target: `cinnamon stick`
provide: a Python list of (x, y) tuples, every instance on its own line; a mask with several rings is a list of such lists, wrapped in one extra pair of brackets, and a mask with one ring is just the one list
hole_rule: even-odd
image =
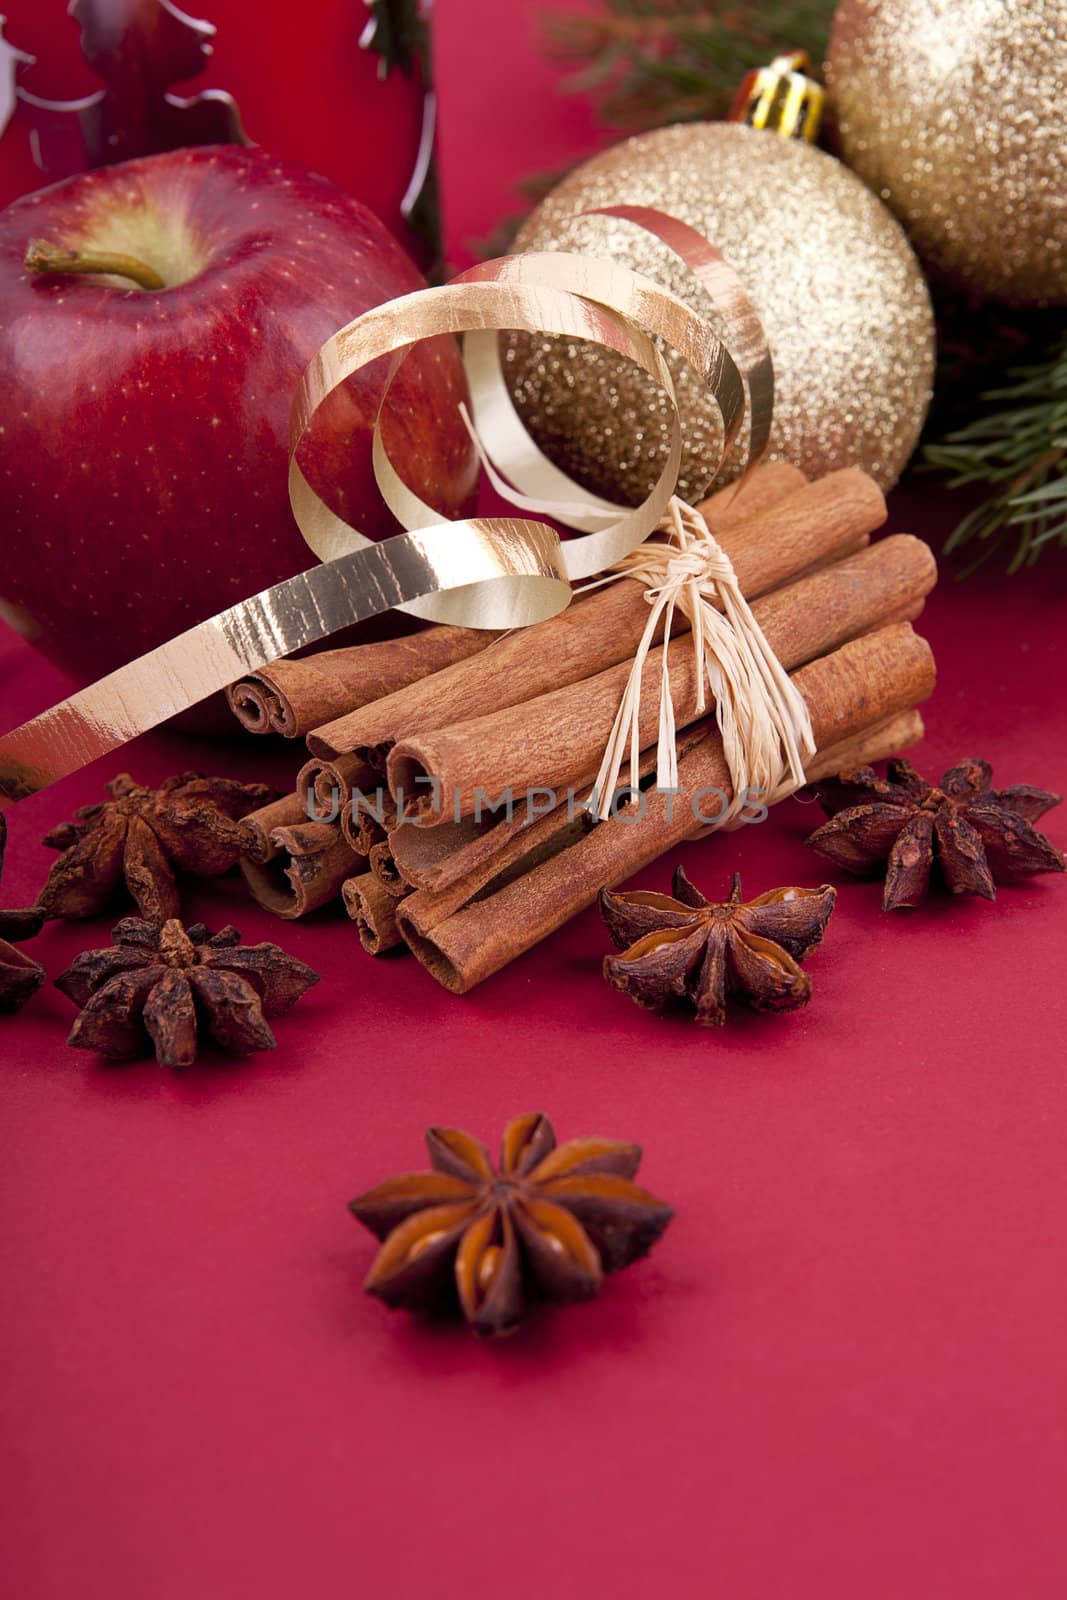
[[(690, 835), (699, 823), (693, 807), (712, 793), (730, 795), (730, 781), (719, 735), (709, 735), (679, 762), (680, 795), (654, 790), (643, 796), (637, 817), (617, 817), (598, 825), (578, 841), (493, 894), (448, 917), (425, 937), (405, 922), (403, 905), (399, 914), (401, 930), (423, 965), (450, 991), (463, 994), (541, 940), (595, 900), (600, 887), (616, 885)], [(860, 638), (799, 669), (791, 678), (807, 702), (818, 748), (824, 749), (925, 700), (932, 691), (935, 673), (931, 650), (907, 623), (898, 623)]]
[[(470, 719), (496, 709), (516, 705), (549, 691), (585, 679), (633, 655), (648, 617), (642, 585), (624, 578), (580, 599), (550, 621), (504, 636), (480, 654), (316, 729), (306, 741), (312, 754), (327, 759), (355, 751), (380, 766), (393, 742), (436, 727)], [(757, 597), (853, 548), (885, 520), (884, 498), (875, 483), (858, 469), (846, 469), (802, 487), (750, 517), (734, 513), (721, 519), (717, 532), (748, 598)], [(679, 617), (678, 631), (689, 625)]]
[(395, 898), (400, 898), (409, 892), (410, 887), (397, 867), (389, 841), (385, 840), (373, 845), (368, 854), (368, 863), (371, 873), (387, 892)]
[[(413, 823), (399, 823), (388, 835), (399, 872), (413, 888), (438, 894), (454, 890), (456, 909), (506, 870), (578, 818), (584, 828), (592, 825), (593, 813), (588, 804), (592, 788), (583, 788), (574, 799), (573, 792), (561, 791), (554, 796), (550, 811), (537, 803), (516, 805), (503, 817), (491, 816), (480, 823), (470, 816), (460, 822), (427, 828)], [(712, 731), (713, 722), (708, 719), (677, 731), (676, 746), (679, 759)], [(640, 776), (647, 779), (656, 769), (656, 750), (651, 748), (642, 753)]]
[(397, 919), (397, 909), (400, 903), (370, 871), (344, 880), (341, 887), (342, 897), (349, 916), (355, 924), (364, 949), (372, 955), (378, 955), (403, 944)]
[(305, 798), (306, 815), (314, 820), (331, 821), (339, 820), (345, 811), (350, 810), (353, 795), (373, 791), (378, 785), (378, 778), (366, 764), (356, 756), (346, 755), (331, 761), (313, 757), (302, 766), (297, 775), (296, 792)]
[(854, 770), (901, 754), (921, 742), (925, 733), (923, 716), (916, 706), (872, 725), (851, 738), (829, 746), (822, 752), (817, 753), (806, 769), (806, 776), (809, 782), (835, 774)]
[(747, 476), (717, 491), (698, 504), (698, 509), (716, 535), (740, 518), (748, 518), (771, 507), (805, 484), (807, 480), (802, 470), (791, 463), (776, 461), (764, 463)]
[(245, 730), (256, 735), (263, 735), (276, 731), (272, 724), (268, 685), (249, 677), (233, 684), (226, 689), (226, 698), (230, 709)]
[[(483, 650), (499, 635), (492, 631), (434, 625), (404, 638), (324, 651), (303, 659), (281, 659), (232, 684), (226, 694), (231, 709), (245, 730), (255, 734), (277, 733), (287, 738), (301, 737), (316, 727)], [(740, 513), (747, 516), (765, 508), (806, 481), (798, 468), (779, 462), (766, 464), (744, 480), (709, 498), (701, 507), (713, 526)]]
[(306, 658), (276, 661), (230, 686), (226, 695), (231, 709), (245, 730), (257, 734), (277, 733), (287, 738), (301, 737), (319, 725), (481, 651), (499, 635), (491, 631), (439, 625), (404, 637), (322, 652)]
[[(592, 777), (599, 766), (632, 666), (629, 660), (585, 680), (509, 708), (448, 727), (439, 727), (397, 742), (387, 760), (390, 789), (406, 817), (439, 824), (471, 813), (503, 793), (519, 797), (539, 789), (556, 790)], [(773, 652), (789, 671), (876, 627), (917, 616), (936, 579), (936, 564), (927, 544), (910, 536), (898, 534), (755, 602), (752, 610)], [(683, 726), (697, 718), (700, 675), (690, 638), (673, 638), (666, 650), (676, 725)], [(642, 672), (639, 748), (646, 749), (657, 737), (664, 649), (650, 651)]]
[(337, 823), (308, 822), (274, 829), (269, 839), (275, 855), (265, 863), (245, 856), (240, 863), (240, 869), (254, 899), (267, 910), (286, 920), (298, 919), (338, 896), (344, 880), (360, 870), (365, 863), (346, 843)]
[(300, 791), (285, 796), (250, 814), (243, 819), (242, 826), (246, 830), (247, 840), (243, 852), (246, 858), (255, 863), (266, 864), (278, 854), (280, 847), (272, 843), (272, 835), (276, 829), (297, 825), (308, 820), (303, 795)]
[[(572, 812), (564, 805), (541, 819), (525, 834), (513, 836), (495, 857), (490, 857), (439, 889), (418, 888), (404, 901), (403, 922), (417, 936), (427, 936), (446, 919), (476, 899), (486, 897), (574, 843), (593, 824), (590, 811)], [(808, 781), (872, 763), (900, 753), (922, 740), (924, 723), (918, 710), (910, 709), (876, 724), (853, 737), (832, 745), (812, 758), (805, 772)], [(743, 825), (736, 822), (724, 831)]]
[(472, 816), (427, 828), (406, 822), (390, 830), (389, 839), (398, 868), (408, 882), (417, 888), (437, 889), (445, 887), (488, 856), (494, 855), (507, 838), (529, 826), (538, 819), (530, 816), (527, 808), (518, 808), (509, 816), (499, 817), (494, 814), (478, 819)]
[(376, 780), (374, 786), (350, 797), (340, 816), (341, 833), (352, 849), (363, 855), (368, 855), (374, 845), (385, 840), (389, 831), (397, 822), (396, 807), (387, 789)]

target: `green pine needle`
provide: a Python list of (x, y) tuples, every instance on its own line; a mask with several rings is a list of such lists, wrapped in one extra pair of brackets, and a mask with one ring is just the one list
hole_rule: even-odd
[(1012, 573), (1036, 562), (1044, 551), (1055, 546), (1067, 549), (1067, 338), (1064, 334), (1044, 361), (1009, 372), (1017, 383), (985, 392), (979, 402), (983, 409), (973, 422), (923, 451), (927, 462), (949, 475), (949, 488), (983, 485), (990, 491), (985, 499), (960, 521), (945, 546), (951, 552), (973, 542), (985, 546), (971, 570), (998, 550), (1014, 534), (1018, 540), (1008, 568)]
[(713, 117), (728, 109), (745, 73), (787, 50), (806, 50), (814, 63), (823, 61), (835, 0), (768, 0), (757, 9), (741, 5), (710, 6), (706, 0), (604, 0), (602, 13), (545, 17), (545, 28), (553, 54), (577, 68), (562, 86), (569, 92), (598, 94), (604, 119), (611, 125), (630, 131)]

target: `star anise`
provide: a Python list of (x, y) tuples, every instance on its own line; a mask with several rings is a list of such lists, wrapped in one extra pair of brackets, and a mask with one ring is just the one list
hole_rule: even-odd
[(132, 917), (121, 920), (112, 931), (112, 947), (83, 952), (55, 984), (82, 1009), (67, 1043), (117, 1059), (131, 1059), (153, 1048), (161, 1066), (188, 1066), (196, 1059), (198, 1030), (205, 1026), (219, 1045), (236, 1055), (274, 1047), (276, 1042), (266, 1019), (287, 1011), (318, 978), (317, 973), (270, 942), (243, 947), (238, 931), (229, 925), (213, 936), (202, 923), (185, 928), (176, 918), (159, 925)]
[(830, 818), (805, 841), (823, 856), (852, 872), (863, 873), (885, 864), (886, 875), (883, 907), (887, 910), (918, 905), (925, 894), (935, 860), (946, 886), (957, 894), (975, 894), (993, 901), (997, 882), (1010, 882), (1035, 874), (1065, 871), (1065, 857), (1032, 824), (1063, 797), (1024, 784), (1000, 790), (992, 789), (992, 767), (985, 761), (967, 759), (945, 773), (938, 787), (926, 782), (905, 759), (891, 760), (885, 780), (868, 767), (814, 784), (814, 791)]
[[(0, 910), (0, 1013), (14, 1013), (42, 986), (46, 975), (42, 965), (14, 946), (40, 933), (44, 918), (38, 909)], [(6, 816), (0, 811), (0, 878), (2, 878), (7, 840)]]
[(820, 941), (834, 906), (836, 891), (831, 887), (774, 889), (747, 903), (743, 901), (740, 875), (735, 872), (726, 902), (709, 902), (691, 883), (680, 866), (673, 877), (673, 897), (646, 891), (618, 893), (602, 889), (598, 905), (611, 937), (621, 954), (604, 958), (604, 973), (609, 982), (646, 1008), (661, 1009), (673, 1001), (689, 1001), (695, 1007), (698, 1024), (721, 1025), (726, 1021), (726, 996), (732, 994), (753, 1008), (780, 1011), (802, 1008), (811, 998), (811, 979), (798, 965)]
[(247, 840), (239, 820), (268, 801), (273, 793), (268, 787), (188, 772), (166, 779), (156, 790), (141, 786), (124, 773), (107, 784), (111, 800), (79, 809), (74, 820), (57, 826), (43, 839), (45, 844), (64, 853), (53, 866), (38, 902), (47, 916), (73, 920), (96, 915), (111, 906), (123, 883), (143, 918), (160, 923), (180, 913), (176, 872), (213, 877), (234, 867)]
[(498, 1172), (481, 1142), (458, 1130), (431, 1127), (425, 1136), (433, 1171), (408, 1174), (389, 1180), (350, 1203), (353, 1214), (384, 1242), (363, 1285), (391, 1305), (424, 1310), (455, 1292), (468, 1323), (479, 1336), (511, 1333), (520, 1319), (527, 1285), (552, 1301), (577, 1301), (597, 1293), (604, 1273), (623, 1268), (648, 1252), (672, 1219), (672, 1209), (632, 1182), (642, 1157), (640, 1146), (592, 1137), (558, 1144), (549, 1118), (537, 1113), (516, 1117), (505, 1129)]

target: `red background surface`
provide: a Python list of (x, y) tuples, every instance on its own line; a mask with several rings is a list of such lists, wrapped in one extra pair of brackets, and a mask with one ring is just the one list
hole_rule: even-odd
[[(1067, 1209), (1063, 882), (1045, 878), (989, 904), (938, 898), (918, 914), (883, 918), (876, 886), (845, 882), (825, 944), (811, 959), (814, 1005), (787, 1019), (739, 1015), (721, 1036), (641, 1013), (599, 979), (604, 934), (592, 912), (465, 1000), (446, 996), (412, 961), (367, 959), (343, 918), (282, 926), (247, 904), (233, 880), (189, 893), (190, 913), (280, 942), (321, 970), (324, 980), (277, 1029), (279, 1050), (241, 1066), (213, 1054), (180, 1076), (143, 1063), (110, 1069), (64, 1046), (70, 1003), (46, 988), (16, 1021), (0, 1021), (3, 1507), (6, 1590), (21, 1600), (287, 1600), (311, 1597), (677, 1596), (1061, 1597), (1067, 1577), (1063, 1236)], [(563, 1137), (594, 1132), (641, 1140), (646, 1184), (675, 1203), (677, 1217), (658, 1249), (583, 1308), (539, 1314), (515, 1340), (486, 1348), (452, 1325), (425, 1326), (358, 1293), (374, 1244), (344, 1212), (347, 1198), (390, 1173), (422, 1164), (420, 1130), (433, 1121), (467, 1127), (493, 1144), (510, 1114), (544, 1108)], [(1067, 788), (1063, 567), (1052, 559), (1036, 574), (943, 581), (922, 623), (941, 665), (920, 762), (932, 775), (963, 754), (991, 758), (999, 780)], [(438, 34), (453, 255), (501, 215), (511, 180), (591, 138), (584, 111), (558, 105), (533, 54), (532, 8), (451, 0)], [(160, 734), (14, 810), (5, 905), (31, 897), (51, 857), (36, 841), (121, 766), (149, 781), (189, 765), (284, 779), (292, 760), (251, 741), (215, 748)], [(765, 825), (682, 850), (691, 877), (714, 893), (739, 866), (749, 891), (823, 876), (801, 842), (814, 813), (791, 801)], [(0, 636), (1, 723), (8, 727), (66, 692), (61, 678), (7, 633)], [(890, 526), (942, 539), (957, 509), (928, 485), (897, 493)], [(54, 977), (85, 944), (106, 942), (106, 923), (49, 928), (36, 948)], [(1051, 814), (1049, 834), (1067, 844), (1067, 815)], [(667, 861), (637, 881), (664, 887)]]
[[(202, 72), (188, 83), (169, 86), (172, 93), (187, 99), (208, 90), (224, 90), (234, 97), (248, 138), (294, 161), (303, 162), (358, 195), (395, 233), (406, 234), (399, 208), (418, 151), (422, 111), (421, 90), (417, 78), (398, 71), (379, 81), (377, 55), (359, 47), (368, 12), (363, 0), (318, 0), (301, 10), (288, 0), (208, 0), (202, 4), (175, 8), (211, 22), (216, 30)], [(27, 92), (47, 100), (68, 101), (100, 91), (102, 80), (83, 59), (79, 22), (67, 15), (69, 0), (3, 0), (6, 42), (35, 58), (19, 70), (17, 81)], [(46, 182), (30, 154), (30, 121), (16, 117), (0, 147), (0, 206)]]

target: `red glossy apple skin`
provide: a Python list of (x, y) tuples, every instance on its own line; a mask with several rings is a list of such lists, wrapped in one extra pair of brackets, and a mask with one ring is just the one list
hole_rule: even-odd
[[(77, 680), (85, 683), (221, 609), (315, 563), (292, 518), (287, 495), (287, 438), (292, 392), (309, 359), (333, 332), (366, 309), (424, 285), (415, 267), (374, 216), (328, 181), (249, 147), (207, 147), (155, 156), (79, 176), (13, 203), (0, 217), (0, 611)], [(467, 392), (454, 340), (439, 339), (416, 348), (392, 388), (388, 436), (396, 465), (413, 489), (448, 516), (464, 514), (474, 489), (475, 462), (456, 408)], [(325, 407), (301, 458), (310, 481), (346, 519), (371, 536), (397, 531), (375, 488), (370, 461), (371, 431), (385, 373), (380, 363), (353, 378)], [(87, 277), (36, 277), (22, 266), (27, 245), (35, 237), (71, 247), (110, 247), (149, 261), (173, 287), (148, 291)]]

